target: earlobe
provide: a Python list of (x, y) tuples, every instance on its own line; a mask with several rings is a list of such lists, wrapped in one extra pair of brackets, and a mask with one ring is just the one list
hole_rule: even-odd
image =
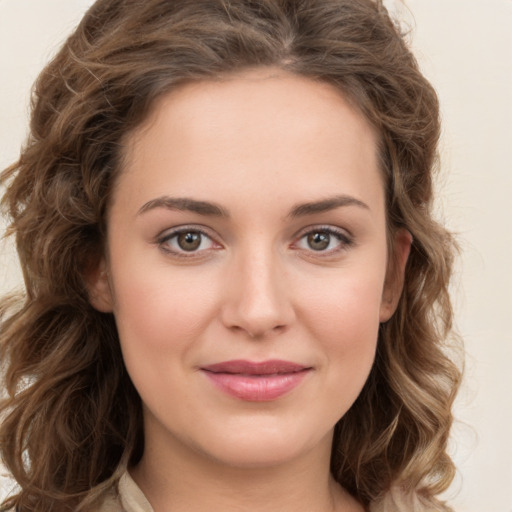
[(405, 270), (412, 243), (412, 235), (407, 229), (400, 229), (394, 234), (393, 254), (390, 260), (383, 291), (380, 312), (380, 323), (388, 321), (394, 313), (397, 307), (403, 289), (405, 274)]
[(109, 278), (107, 264), (104, 258), (102, 258), (98, 265), (92, 270), (88, 274), (86, 278), (89, 301), (94, 308), (101, 312), (108, 313), (113, 311), (113, 306), (112, 293)]

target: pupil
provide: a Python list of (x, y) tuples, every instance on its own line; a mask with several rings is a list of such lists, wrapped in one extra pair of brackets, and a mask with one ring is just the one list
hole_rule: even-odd
[(197, 249), (200, 245), (201, 241), (201, 233), (188, 232), (186, 233), (182, 233), (178, 235), (178, 244), (182, 250), (189, 251), (193, 251)]
[(316, 232), (308, 235), (308, 244), (311, 249), (318, 251), (326, 249), (329, 245), (330, 241), (330, 234), (323, 232)]

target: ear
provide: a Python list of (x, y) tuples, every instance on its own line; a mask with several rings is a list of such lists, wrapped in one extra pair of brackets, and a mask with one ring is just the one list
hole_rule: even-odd
[(397, 307), (403, 289), (406, 265), (410, 251), (412, 240), (412, 235), (406, 229), (402, 228), (394, 233), (392, 249), (388, 264), (388, 268), (384, 285), (380, 311), (380, 323), (388, 321), (394, 313)]
[(105, 258), (101, 258), (99, 264), (89, 271), (86, 276), (86, 284), (91, 305), (100, 312), (109, 313), (113, 311), (113, 297), (109, 277), (107, 264)]

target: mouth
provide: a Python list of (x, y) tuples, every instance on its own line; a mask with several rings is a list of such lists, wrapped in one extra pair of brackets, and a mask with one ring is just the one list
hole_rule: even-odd
[(242, 400), (259, 402), (275, 400), (287, 394), (297, 387), (313, 368), (291, 362), (279, 360), (271, 360), (260, 362), (256, 362), (241, 360), (232, 360), (205, 366), (200, 369), (218, 389), (228, 395)]

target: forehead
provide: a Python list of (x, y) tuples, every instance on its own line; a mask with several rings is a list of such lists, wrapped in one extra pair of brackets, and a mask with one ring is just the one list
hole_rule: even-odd
[(209, 135), (222, 135), (214, 129), (221, 124), (230, 124), (235, 131), (240, 126), (257, 128), (263, 125), (270, 132), (273, 127), (277, 129), (287, 128), (296, 130), (301, 128), (312, 137), (318, 135), (329, 136), (329, 132), (339, 131), (341, 118), (347, 121), (344, 125), (357, 136), (356, 132), (370, 132), (375, 142), (378, 137), (376, 131), (364, 117), (355, 104), (338, 89), (329, 83), (294, 74), (277, 68), (263, 67), (222, 75), (216, 78), (182, 84), (156, 100), (145, 119), (138, 128), (127, 136), (126, 150), (134, 149), (141, 137), (156, 124), (170, 128), (172, 123), (185, 136), (184, 130), (190, 127), (206, 141)]
[(133, 182), (132, 187), (147, 189), (148, 194), (156, 195), (162, 186), (180, 190), (164, 191), (184, 195), (214, 192), (220, 183), (254, 191), (261, 188), (274, 189), (280, 185), (282, 194), (289, 193), (302, 184), (317, 189), (317, 195), (329, 195), (327, 190), (341, 180), (340, 187), (351, 188), (350, 192), (357, 195), (376, 189), (382, 190), (382, 180), (378, 167), (376, 135), (370, 124), (347, 100), (339, 90), (332, 85), (271, 68), (262, 68), (225, 76), (218, 79), (191, 83), (179, 87), (156, 101), (147, 119), (125, 141), (124, 165), (120, 181)]

